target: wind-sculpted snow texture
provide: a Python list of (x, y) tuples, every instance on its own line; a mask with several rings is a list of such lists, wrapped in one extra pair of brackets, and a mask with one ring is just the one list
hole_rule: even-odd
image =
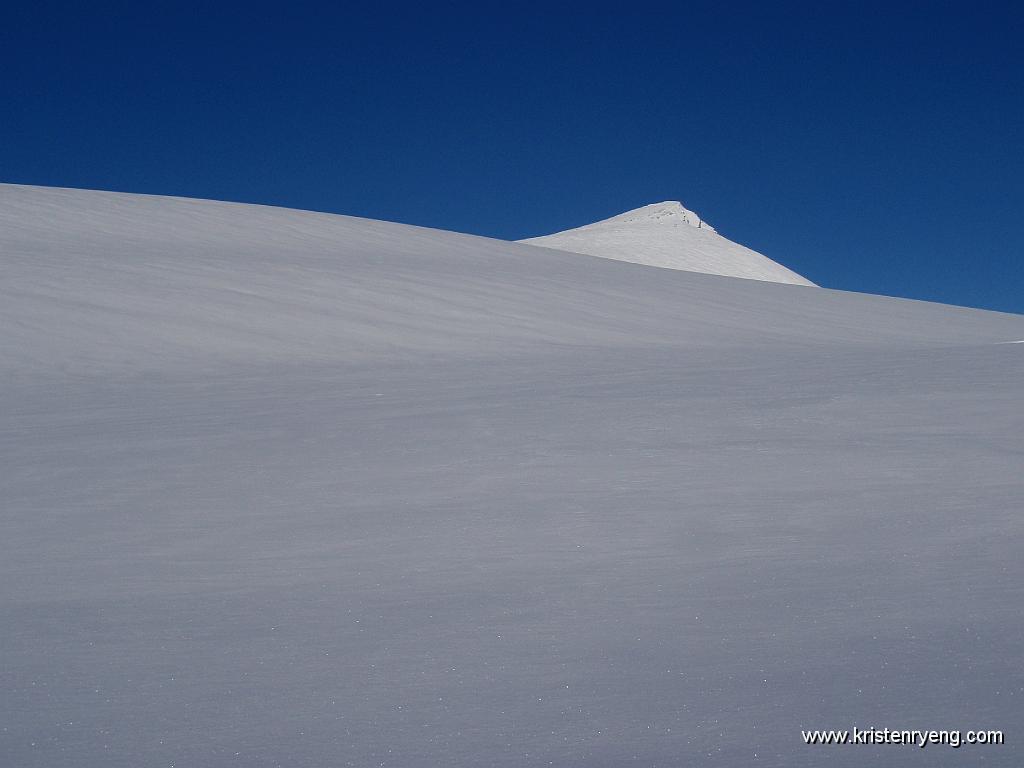
[(674, 200), (642, 207), (592, 224), (549, 235), (522, 240), (523, 243), (612, 259), (666, 268), (774, 282), (803, 285), (814, 285), (809, 280), (757, 252), (724, 238), (696, 214)]
[[(1024, 346), (1024, 317), (663, 269), (382, 222), (254, 206), (0, 185), (0, 662), (0, 765), (86, 768), (154, 766), (709, 766), (1020, 765), (1024, 694), (1024, 521)], [(1003, 747), (803, 746), (800, 729), (863, 727), (1004, 729)]]

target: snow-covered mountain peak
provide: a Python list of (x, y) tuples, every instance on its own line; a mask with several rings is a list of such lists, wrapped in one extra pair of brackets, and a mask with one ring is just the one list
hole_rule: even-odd
[(628, 211), (605, 220), (609, 222), (657, 222), (674, 226), (685, 224), (693, 227), (707, 229), (714, 232), (714, 228), (703, 221), (699, 215), (683, 206), (680, 201), (665, 201), (648, 205)]
[(527, 239), (519, 242), (588, 255), (664, 268), (774, 282), (813, 286), (812, 282), (782, 265), (753, 250), (722, 237), (698, 215), (677, 201), (665, 201), (637, 208), (587, 225), (549, 235)]

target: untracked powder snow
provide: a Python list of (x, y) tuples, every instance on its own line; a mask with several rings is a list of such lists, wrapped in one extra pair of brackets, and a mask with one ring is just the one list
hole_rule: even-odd
[[(618, 231), (632, 230), (638, 255), (626, 261), (352, 217), (188, 199), (0, 185), (0, 764), (23, 768), (177, 766), (812, 766), (1021, 764), (1018, 728), (1024, 717), (1024, 517), (1024, 354), (1024, 317), (810, 287), (779, 265), (747, 257), (685, 211), (611, 224), (588, 243), (619, 249)], [(1002, 746), (806, 746), (800, 730), (854, 728), (1003, 729)], [(649, 253), (644, 237), (667, 226), (693, 250)]]

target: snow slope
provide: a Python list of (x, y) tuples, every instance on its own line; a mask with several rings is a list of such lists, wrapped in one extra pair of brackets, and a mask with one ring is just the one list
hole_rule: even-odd
[[(889, 764), (1017, 766), (1023, 755), (1014, 733), (1024, 713), (1022, 457), (1024, 453), (1023, 347), (1024, 317), (641, 266), (384, 222), (227, 203), (0, 185), (0, 732), (0, 764), (15, 766), (622, 766), (793, 766)], [(800, 729), (853, 727), (1003, 728), (1008, 742), (1002, 747), (806, 747)]]
[(766, 281), (810, 286), (814, 284), (800, 275), (756, 252), (723, 237), (697, 215), (675, 200), (641, 207), (595, 223), (553, 234), (519, 241), (529, 244), (606, 258), (666, 268)]

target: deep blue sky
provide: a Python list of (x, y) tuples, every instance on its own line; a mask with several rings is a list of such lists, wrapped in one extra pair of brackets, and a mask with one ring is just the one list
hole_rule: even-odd
[(334, 3), (28, 3), (0, 10), (0, 180), (266, 203), (379, 218), (512, 239), (564, 229), (663, 199), (680, 199), (729, 237), (750, 246), (826, 286), (1024, 312), (1024, 13), (1008, 3), (829, 3), (674, 3), (527, 5), (501, 3), (385, 5)]

